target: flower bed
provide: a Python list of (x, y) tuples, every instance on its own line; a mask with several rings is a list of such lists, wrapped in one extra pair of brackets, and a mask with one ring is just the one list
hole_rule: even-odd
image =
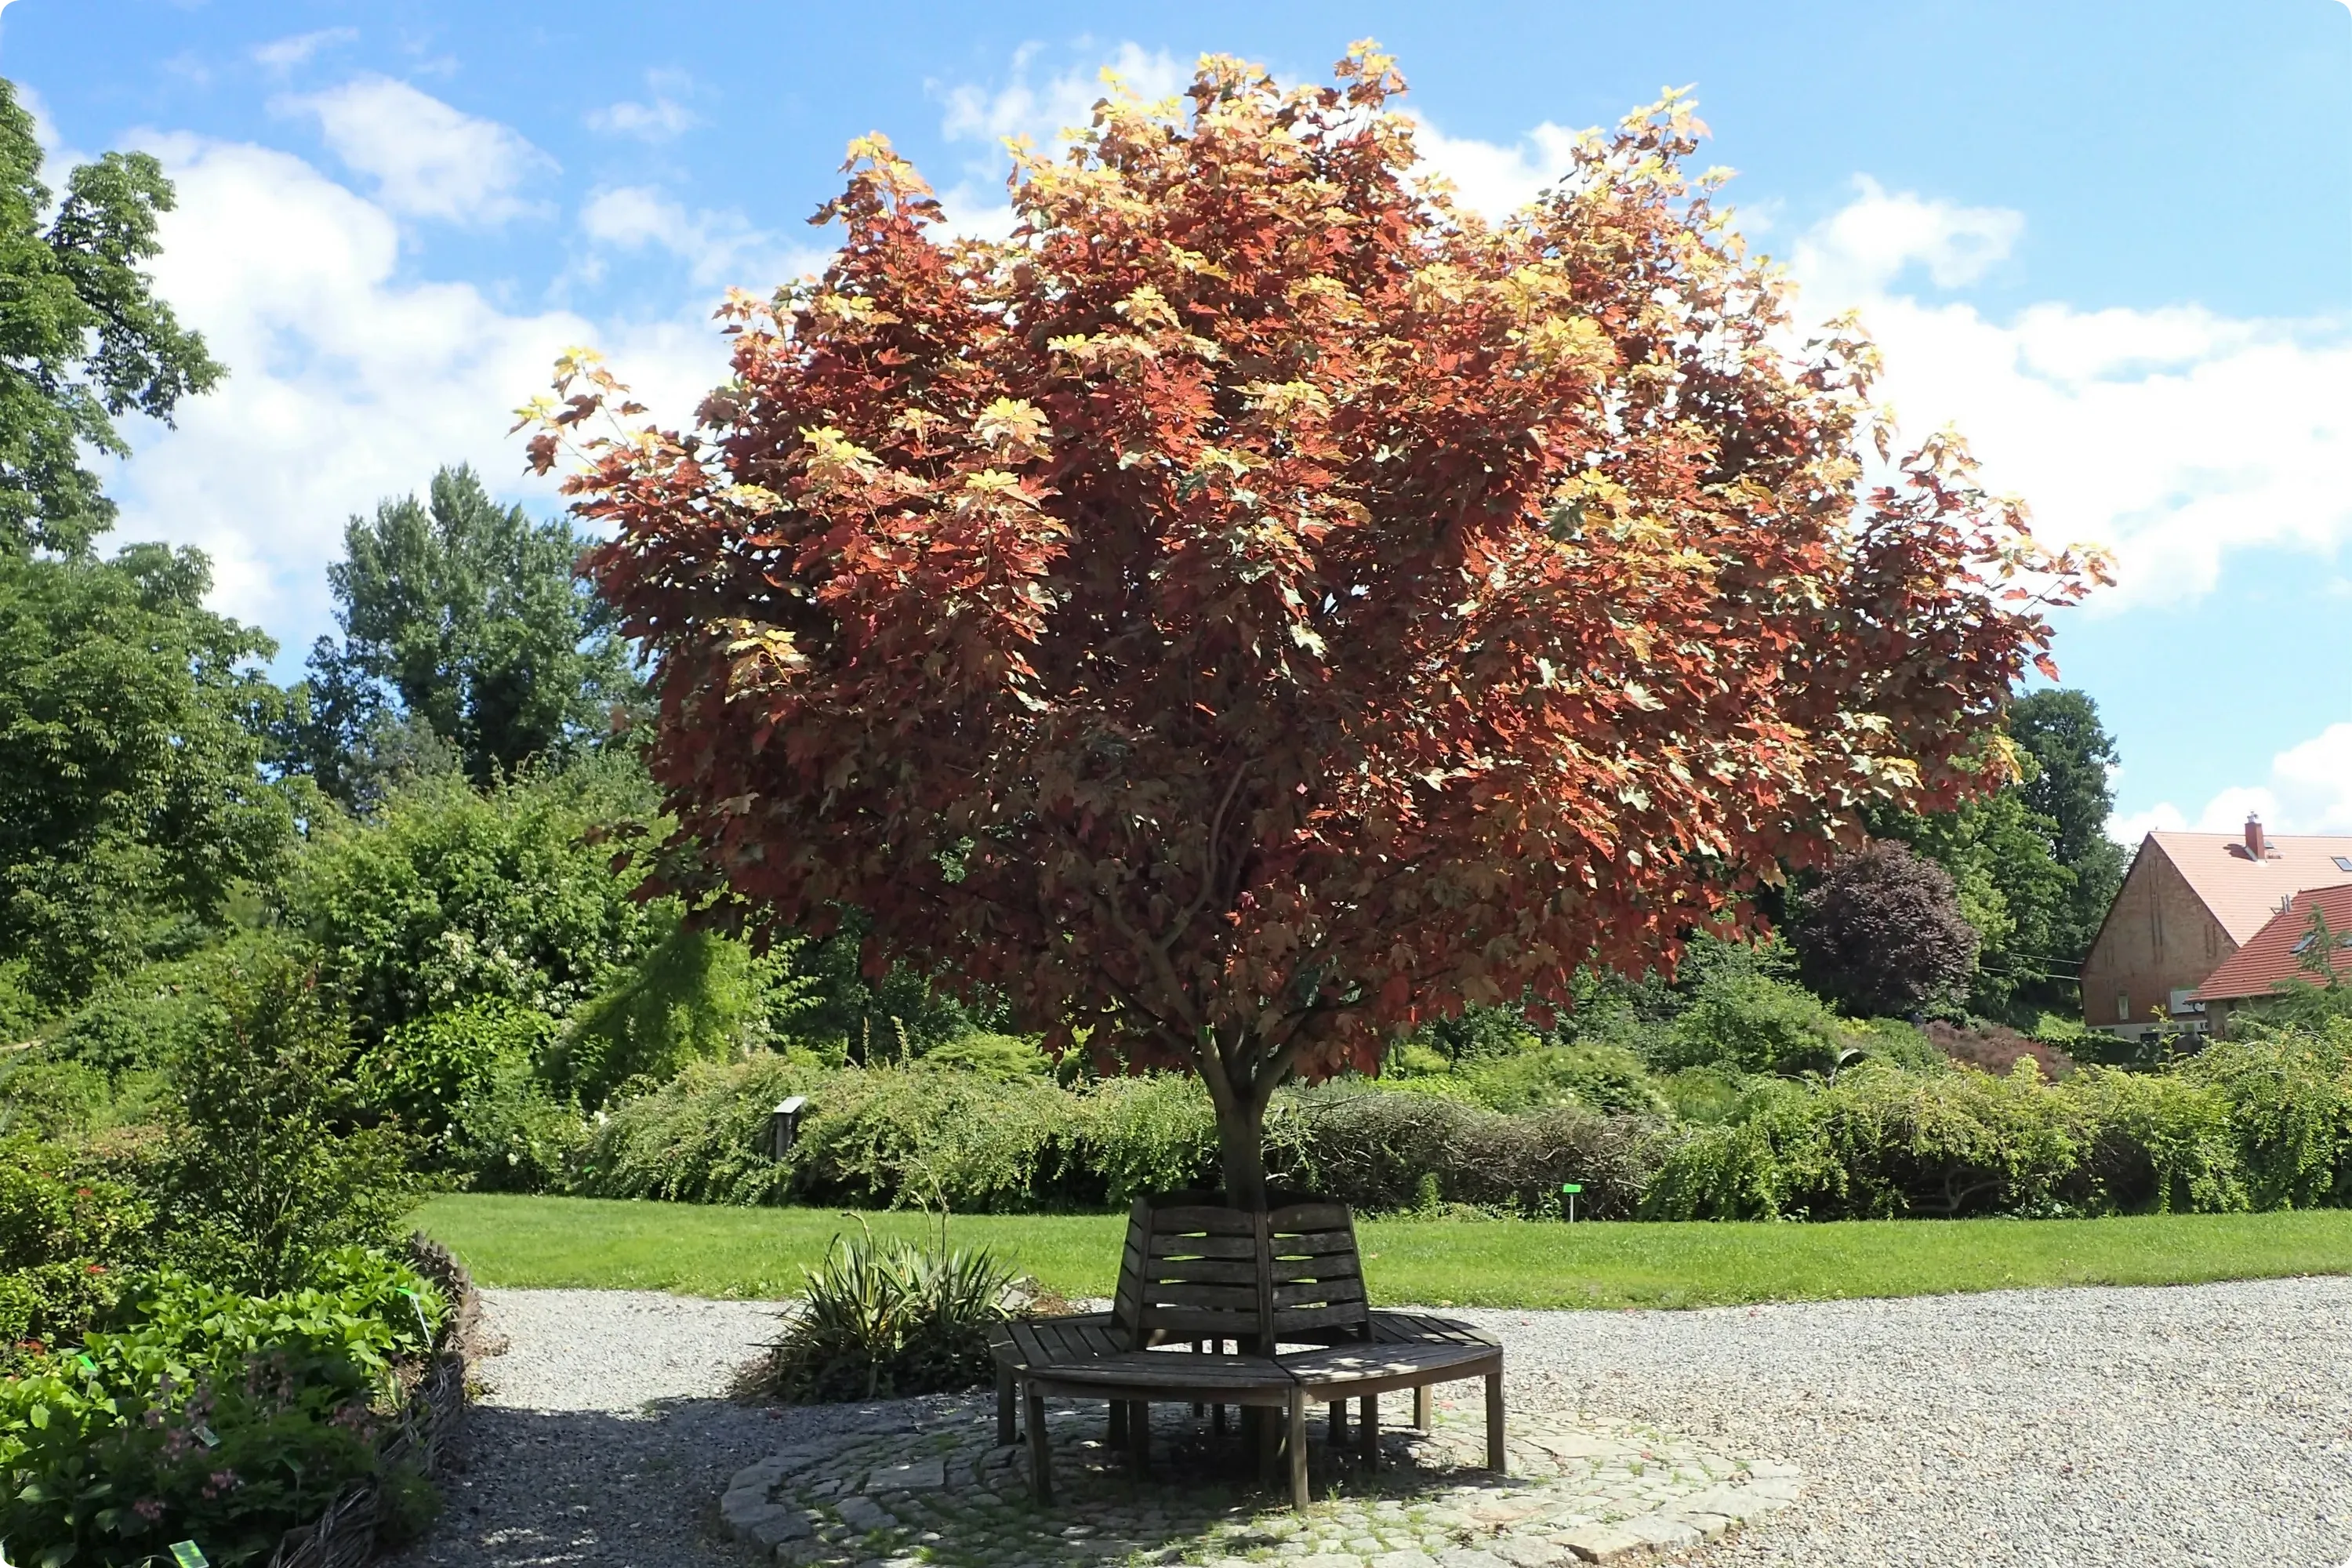
[(437, 1480), (446, 1449), (460, 1430), (466, 1412), (468, 1352), (480, 1306), (465, 1267), (444, 1247), (419, 1234), (411, 1241), (411, 1262), (438, 1285), (454, 1308), (437, 1346), (398, 1415), (396, 1431), (382, 1446), (379, 1473), (347, 1487), (314, 1522), (289, 1532), (271, 1560), (270, 1568), (357, 1568), (373, 1558), (388, 1519), (384, 1477), (406, 1471)]

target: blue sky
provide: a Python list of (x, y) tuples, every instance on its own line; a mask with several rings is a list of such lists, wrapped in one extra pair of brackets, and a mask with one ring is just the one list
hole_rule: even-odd
[(879, 128), (912, 156), (971, 228), (1000, 221), (1003, 136), (1082, 120), (1104, 63), (1161, 92), (1204, 50), (1244, 55), (1293, 78), (1322, 71), (1353, 37), (1373, 35), (1402, 58), (1430, 161), (1480, 205), (1507, 209), (1557, 172), (1565, 132), (1612, 121), (1666, 86), (1694, 83), (1752, 244), (1790, 265), (1811, 316), (1855, 306), (1887, 352), (1886, 393), (1913, 436), (1957, 422), (1999, 489), (2024, 495), (2046, 537), (2111, 546), (2123, 585), (2060, 625), (2065, 679), (2095, 694), (2122, 745), (2117, 831), (2159, 823), (2230, 827), (2255, 808), (2277, 829), (2352, 829), (2352, 13), (2341, 0), (2238, 0), (2232, 4), (1382, 5), (509, 6), (166, 0), (0, 0), (0, 71), (28, 90), (55, 161), (135, 144), (163, 155), (181, 185), (159, 278), (234, 373), (173, 430), (133, 430), (139, 455), (110, 479), (125, 515), (118, 536), (199, 542), (220, 565), (219, 604), (279, 637), (288, 672), (331, 618), (323, 575), (345, 517), (462, 458), (539, 509), (551, 492), (522, 479), (508, 416), (568, 342), (600, 344), (660, 409), (684, 411), (723, 364), (707, 311), (729, 283), (763, 288), (819, 261), (824, 237), (803, 220), (833, 190), (845, 142)]

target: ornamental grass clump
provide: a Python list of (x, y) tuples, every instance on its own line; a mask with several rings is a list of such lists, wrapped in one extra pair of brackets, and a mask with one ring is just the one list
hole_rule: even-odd
[(858, 1237), (837, 1237), (820, 1269), (808, 1270), (805, 1298), (787, 1315), (782, 1334), (746, 1380), (747, 1391), (799, 1405), (962, 1390), (983, 1383), (991, 1373), (988, 1331), (1009, 1317), (1013, 1278), (989, 1252), (924, 1248), (872, 1236), (862, 1225)]

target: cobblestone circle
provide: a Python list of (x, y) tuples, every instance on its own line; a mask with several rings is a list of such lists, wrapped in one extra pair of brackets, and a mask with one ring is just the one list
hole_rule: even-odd
[[(1440, 1392), (1433, 1433), (1384, 1428), (1381, 1467), (1366, 1471), (1352, 1450), (1330, 1452), (1318, 1406), (1308, 1428), (1316, 1503), (1300, 1514), (1254, 1485), (1242, 1440), (1181, 1405), (1154, 1406), (1150, 1473), (1140, 1480), (1105, 1441), (1105, 1404), (1048, 1405), (1056, 1497), (1043, 1510), (1030, 1500), (1024, 1448), (996, 1447), (993, 1411), (968, 1408), (799, 1443), (736, 1472), (720, 1501), (720, 1519), (733, 1537), (787, 1568), (1024, 1568), (1028, 1564), (1097, 1565), (1282, 1563), (1293, 1568), (1536, 1568), (1546, 1564), (1616, 1560), (1695, 1545), (1748, 1519), (1787, 1507), (1798, 1495), (1799, 1476), (1789, 1464), (1732, 1458), (1632, 1424), (1549, 1415), (1513, 1418), (1507, 1425), (1509, 1476), (1484, 1470), (1483, 1402)], [(1410, 1396), (1391, 1396), (1382, 1418), (1401, 1420)]]

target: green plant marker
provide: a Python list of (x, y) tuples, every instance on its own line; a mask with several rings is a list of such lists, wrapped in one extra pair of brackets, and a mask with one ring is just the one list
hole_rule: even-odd
[(1560, 1189), (1567, 1199), (1568, 1217), (1569, 1223), (1573, 1223), (1575, 1215), (1575, 1196), (1583, 1190), (1581, 1184), (1577, 1183), (1563, 1183)]
[(192, 1539), (173, 1543), (168, 1548), (176, 1568), (211, 1568), (208, 1560), (198, 1545)]
[(200, 1424), (194, 1428), (194, 1434), (201, 1444), (208, 1449), (218, 1447), (221, 1440), (217, 1434), (207, 1425)]

